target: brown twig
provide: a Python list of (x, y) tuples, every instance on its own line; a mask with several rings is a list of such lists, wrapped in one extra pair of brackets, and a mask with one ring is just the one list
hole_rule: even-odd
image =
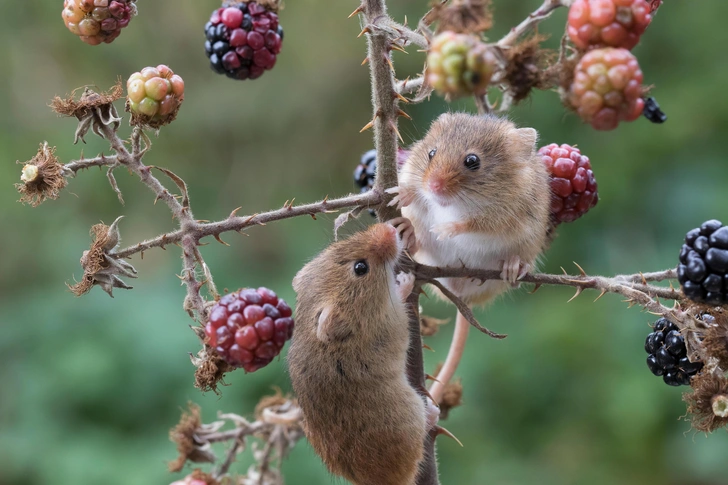
[(556, 8), (563, 7), (569, 7), (574, 0), (544, 0), (542, 5), (519, 24), (515, 27), (506, 35), (497, 42), (497, 47), (505, 48), (513, 46), (518, 39), (532, 30), (543, 20), (549, 17)]

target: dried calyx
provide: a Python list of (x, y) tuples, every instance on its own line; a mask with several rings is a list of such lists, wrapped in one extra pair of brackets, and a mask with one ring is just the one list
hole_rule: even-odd
[(688, 405), (688, 411), (693, 429), (707, 433), (728, 425), (728, 379), (719, 368), (712, 371), (705, 371), (692, 379), (693, 392), (684, 394), (683, 399)]
[(114, 250), (118, 247), (120, 240), (118, 225), (122, 215), (113, 222), (111, 226), (107, 226), (102, 223), (92, 226), (91, 233), (93, 240), (89, 250), (84, 251), (81, 262), (84, 273), (82, 280), (73, 285), (68, 285), (70, 290), (77, 296), (88, 293), (94, 285), (98, 285), (113, 298), (113, 288), (132, 289), (120, 277), (137, 278), (137, 272), (134, 267), (123, 259), (117, 259), (113, 257)]
[(63, 172), (63, 166), (55, 156), (56, 147), (50, 147), (45, 141), (40, 147), (36, 155), (29, 161), (24, 163), (21, 174), (21, 183), (15, 185), (21, 195), (20, 202), (29, 204), (35, 207), (47, 199), (55, 199), (59, 197), (60, 191), (68, 184)]
[(123, 91), (120, 79), (111, 89), (106, 92), (98, 93), (87, 87), (79, 99), (75, 100), (75, 92), (65, 99), (56, 96), (51, 103), (51, 108), (57, 113), (64, 116), (74, 116), (80, 121), (75, 133), (74, 144), (80, 140), (85, 143), (84, 137), (90, 129), (101, 138), (105, 138), (102, 128), (111, 126), (115, 132), (120, 124), (121, 120), (113, 103), (122, 96)]
[(429, 23), (437, 21), (438, 24), (436, 32), (451, 31), (459, 33), (481, 33), (490, 29), (493, 25), (493, 21), (490, 0), (454, 0), (448, 3), (442, 2), (436, 2), (432, 10), (425, 19)]

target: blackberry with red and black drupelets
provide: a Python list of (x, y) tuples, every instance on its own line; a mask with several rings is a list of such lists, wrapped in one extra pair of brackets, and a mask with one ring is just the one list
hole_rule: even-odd
[(253, 372), (267, 365), (278, 355), (285, 344), (293, 336), (294, 326), (291, 308), (271, 290), (261, 287), (256, 290), (248, 288), (223, 296), (211, 310), (205, 328), (207, 342), (225, 362), (235, 367), (242, 367), (248, 372)]
[(224, 6), (214, 11), (205, 27), (206, 42), (205, 49), (212, 69), (216, 72), (238, 80), (255, 79), (261, 76), (265, 71), (273, 68), (281, 49), (283, 30), (279, 24), (278, 14), (254, 1), (248, 2), (225, 2)]
[(690, 385), (690, 379), (703, 368), (703, 362), (690, 362), (687, 356), (687, 350), (684, 339), (676, 325), (664, 318), (659, 318), (653, 326), (653, 332), (648, 335), (645, 342), (645, 350), (649, 354), (646, 362), (651, 372), (657, 376), (662, 376), (665, 383), (672, 386)]
[(579, 218), (596, 205), (598, 201), (597, 184), (589, 158), (581, 154), (580, 150), (567, 144), (560, 145), (553, 143), (538, 150), (549, 173), (552, 194), (551, 205), (551, 218), (554, 225), (564, 222), (571, 222)]
[(705, 222), (699, 227), (688, 232), (679, 255), (678, 277), (682, 290), (686, 297), (693, 301), (706, 303), (712, 305), (722, 305), (728, 302), (727, 292), (728, 286), (728, 226), (724, 226), (719, 220), (710, 220)]

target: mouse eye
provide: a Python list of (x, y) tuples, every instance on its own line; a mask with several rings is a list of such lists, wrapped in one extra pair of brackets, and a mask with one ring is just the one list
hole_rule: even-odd
[(428, 154), (429, 158), (430, 161), (434, 157), (437, 151), (437, 149), (435, 148), (431, 150), (430, 151)]
[(364, 260), (360, 260), (355, 262), (354, 267), (354, 273), (358, 276), (362, 276), (366, 274), (368, 272), (369, 268), (368, 263)]
[(477, 170), (480, 166), (480, 160), (478, 156), (474, 154), (470, 154), (465, 157), (464, 164), (466, 168), (473, 171)]

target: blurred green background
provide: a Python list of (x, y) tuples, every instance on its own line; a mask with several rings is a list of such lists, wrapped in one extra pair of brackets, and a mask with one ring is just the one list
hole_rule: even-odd
[[(13, 162), (31, 158), (42, 140), (58, 146), (58, 156), (65, 162), (109, 148), (92, 135), (87, 146), (72, 146), (75, 121), (57, 118), (46, 106), (52, 97), (89, 83), (104, 88), (146, 66), (166, 63), (186, 80), (186, 99), (177, 121), (161, 132), (145, 162), (168, 167), (188, 181), (197, 218), (221, 219), (237, 206), (248, 214), (280, 206), (291, 196), (302, 202), (354, 191), (351, 173), (361, 154), (371, 147), (371, 133), (357, 133), (370, 118), (368, 68), (359, 66), (366, 52), (356, 19), (345, 20), (356, 2), (289, 1), (281, 17), (286, 36), (277, 67), (257, 81), (235, 82), (210, 72), (204, 53), (202, 28), (217, 1), (139, 1), (140, 14), (113, 44), (90, 48), (71, 35), (62, 24), (60, 0), (3, 1), (0, 7), (0, 187), (0, 319), (0, 484), (165, 484), (182, 475), (168, 475), (165, 463), (177, 455), (166, 434), (188, 400), (201, 404), (207, 422), (219, 411), (248, 414), (273, 384), (290, 390), (283, 358), (253, 375), (231, 373), (221, 397), (194, 390), (188, 353), (199, 348), (181, 304), (184, 291), (175, 275), (180, 269), (179, 249), (155, 250), (132, 260), (141, 274), (132, 291), (118, 290), (113, 300), (96, 287), (89, 295), (75, 299), (63, 284), (82, 275), (78, 260), (89, 243), (89, 226), (125, 215), (121, 230), (127, 244), (173, 228), (168, 211), (140, 183), (121, 170), (116, 174), (127, 203), (121, 207), (101, 171), (91, 170), (72, 180), (60, 199), (34, 209), (16, 203), (20, 167)], [(466, 446), (443, 439), (438, 448), (443, 484), (728, 484), (728, 435), (694, 436), (682, 419), (681, 389), (670, 388), (646, 369), (643, 342), (653, 318), (609, 295), (593, 304), (593, 292), (567, 304), (571, 289), (543, 288), (533, 296), (517, 291), (479, 314), (483, 322), (510, 337), (498, 342), (473, 332), (460, 373), (465, 388), (464, 403), (445, 424)], [(725, 95), (728, 2), (667, 2), (635, 52), (669, 121), (657, 126), (642, 119), (607, 133), (596, 132), (563, 110), (555, 93), (538, 93), (511, 114), (516, 121), (539, 129), (543, 142), (576, 143), (591, 157), (599, 183), (600, 203), (587, 217), (563, 227), (546, 258), (544, 271), (573, 270), (575, 260), (591, 273), (607, 274), (659, 270), (674, 265), (683, 234), (709, 217), (728, 220), (728, 164), (725, 159), (728, 106)], [(230, 249), (214, 243), (202, 250), (220, 288), (267, 285), (293, 303), (290, 281), (297, 270), (331, 240), (333, 216), (286, 221), (250, 229), (250, 237), (227, 235)], [(300, 443), (283, 466), (290, 485), (334, 483), (306, 443)], [(403, 121), (400, 128), (408, 143), (423, 135), (432, 119), (446, 109), (474, 109), (468, 101), (448, 106), (434, 95), (430, 102), (407, 108), (415, 122)], [(496, 39), (541, 2), (495, 0), (496, 25), (490, 35)], [(423, 0), (391, 1), (392, 16), (412, 22), (428, 8)], [(451, 327), (427, 341), (437, 352), (427, 354), (428, 371), (447, 354)], [(412, 47), (410, 55), (394, 55), (401, 77), (417, 74), (424, 57)], [(563, 8), (542, 26), (556, 46), (567, 14)], [(424, 300), (427, 314), (451, 316), (452, 308)]]

